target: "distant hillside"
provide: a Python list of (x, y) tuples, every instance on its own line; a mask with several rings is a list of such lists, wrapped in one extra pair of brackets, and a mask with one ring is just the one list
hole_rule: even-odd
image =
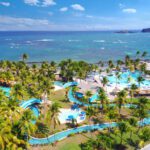
[(137, 31), (133, 31), (125, 30), (120, 30), (122, 31), (117, 31), (114, 33), (119, 33), (123, 34), (130, 33), (137, 33)]
[(145, 32), (150, 32), (150, 28), (145, 28), (147, 29), (143, 29), (142, 32), (147, 33)]

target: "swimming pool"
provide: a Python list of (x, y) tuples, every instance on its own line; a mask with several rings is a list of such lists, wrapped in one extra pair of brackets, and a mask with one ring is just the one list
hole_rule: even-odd
[[(110, 84), (116, 84), (116, 83), (126, 87), (128, 87), (132, 84), (136, 84), (138, 87), (139, 85), (137, 80), (139, 76), (141, 76), (140, 72), (138, 71), (133, 72), (127, 71), (125, 72), (120, 72), (120, 79), (117, 79), (116, 74), (115, 76), (115, 72), (112, 72), (112, 75), (108, 76), (107, 77), (108, 80)], [(150, 80), (146, 80), (146, 79), (141, 83), (141, 87), (150, 87)], [(129, 79), (130, 77), (130, 81), (129, 83)]]
[(85, 115), (81, 115), (83, 114), (83, 111), (80, 109), (73, 110), (71, 109), (60, 109), (60, 114), (59, 112), (58, 118), (61, 124), (68, 122), (66, 121), (71, 121), (72, 119), (76, 119), (78, 123), (84, 120), (85, 119)]

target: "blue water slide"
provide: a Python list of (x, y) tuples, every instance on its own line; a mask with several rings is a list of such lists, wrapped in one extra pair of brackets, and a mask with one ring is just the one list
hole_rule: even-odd
[(73, 86), (77, 86), (78, 84), (78, 83), (74, 81), (75, 82), (68, 82), (63, 85), (64, 89), (65, 88)]
[[(98, 124), (91, 125), (87, 125), (75, 128), (70, 129), (60, 132), (57, 133), (45, 138), (38, 138), (30, 137), (29, 143), (32, 145), (40, 145), (53, 143), (57, 141), (61, 140), (67, 137), (72, 134), (80, 133), (86, 131), (99, 130), (103, 130), (107, 128), (112, 127), (110, 128), (117, 127), (118, 125), (118, 124), (114, 122), (110, 123)], [(148, 125), (150, 124), (150, 118), (147, 118), (143, 119), (144, 120), (138, 122), (139, 126), (143, 126)]]
[(46, 138), (37, 138), (31, 137), (31, 139), (29, 141), (30, 144), (33, 145), (39, 145), (53, 143), (57, 141), (61, 140), (65, 138), (71, 134), (81, 133), (82, 132), (87, 131), (91, 131), (96, 129), (97, 130), (102, 130), (107, 128), (111, 126), (111, 127), (115, 127), (118, 125), (115, 123), (110, 123), (112, 124), (106, 123), (102, 124), (88, 125), (87, 125), (75, 128), (70, 129), (57, 133)]
[(22, 102), (20, 105), (20, 107), (24, 108), (25, 109), (34, 104), (41, 104), (42, 102), (42, 100), (34, 98), (31, 99), (27, 101)]

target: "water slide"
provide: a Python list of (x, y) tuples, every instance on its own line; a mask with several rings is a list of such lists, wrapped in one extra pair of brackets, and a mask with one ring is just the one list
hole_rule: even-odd
[[(40, 138), (30, 137), (29, 143), (32, 145), (41, 145), (46, 144), (53, 143), (57, 141), (61, 140), (67, 137), (71, 134), (74, 134), (86, 131), (98, 130), (102, 130), (107, 128), (110, 127), (117, 127), (117, 123), (113, 122), (111, 123), (98, 124), (90, 125), (86, 125), (79, 127), (70, 129), (60, 132), (57, 133), (49, 136), (49, 137), (44, 138)], [(39, 115), (39, 112), (37, 107), (34, 106), (34, 104), (40, 104), (42, 101), (39, 99), (37, 99), (33, 98), (20, 104), (21, 107), (25, 109), (28, 108), (30, 108), (32, 110), (36, 117), (40, 116)], [(85, 105), (85, 104), (81, 102), (77, 99), (74, 97), (73, 92), (71, 87), (68, 93), (68, 97), (71, 102), (76, 103), (80, 105), (83, 105), (88, 106), (88, 104)], [(138, 122), (140, 126), (149, 125), (150, 123), (150, 118), (145, 118), (143, 121), (139, 122)], [(64, 86), (67, 87), (77, 85), (77, 83), (76, 83), (72, 82), (74, 83), (69, 83)], [(131, 105), (129, 104), (125, 107), (131, 107)], [(35, 123), (34, 121), (33, 123)]]
[(22, 102), (20, 105), (20, 107), (24, 108), (25, 109), (32, 105), (37, 104), (43, 103), (42, 102), (42, 100), (34, 98), (31, 99), (27, 101)]

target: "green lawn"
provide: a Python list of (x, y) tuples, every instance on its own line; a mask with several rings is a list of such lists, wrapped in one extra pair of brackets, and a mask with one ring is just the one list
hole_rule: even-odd
[(62, 90), (56, 91), (51, 93), (49, 96), (49, 100), (53, 101), (51, 102), (56, 102), (60, 103), (60, 104), (62, 108), (67, 107), (68, 108), (69, 107), (70, 109), (71, 103), (67, 100), (66, 95), (66, 90), (64, 89)]
[(60, 146), (60, 150), (81, 150), (81, 149), (77, 143), (69, 143), (65, 145), (64, 144), (61, 148)]

